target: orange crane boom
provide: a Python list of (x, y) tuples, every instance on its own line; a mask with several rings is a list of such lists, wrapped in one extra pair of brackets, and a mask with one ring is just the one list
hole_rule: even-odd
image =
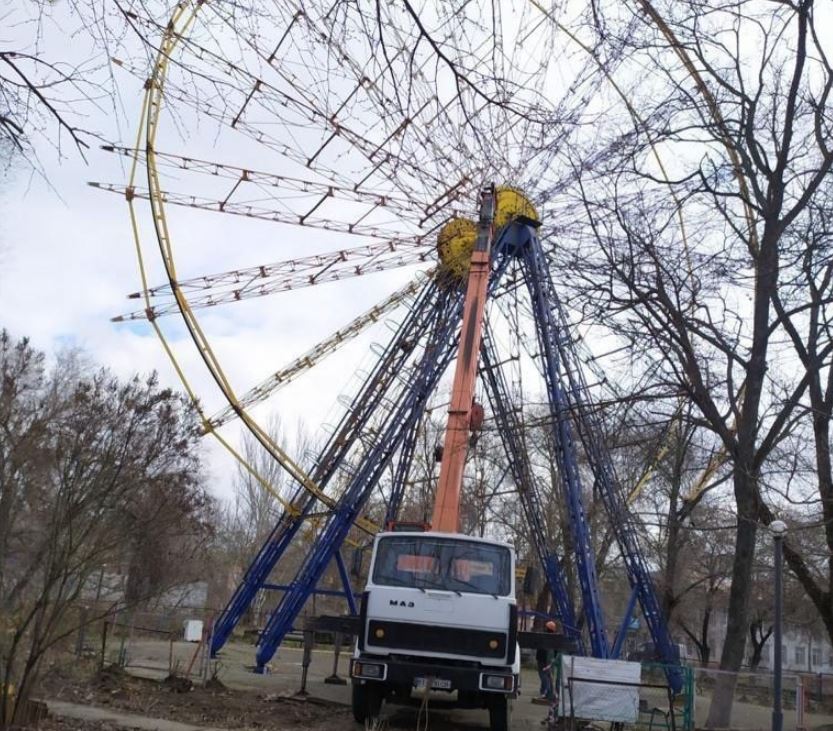
[(482, 336), (482, 325), (487, 297), (496, 202), (496, 190), (494, 184), (482, 192), (477, 236), (471, 258), (464, 304), (464, 311), (441, 463), (432, 521), (432, 531), (459, 533), (460, 496), (464, 469), (468, 448), (468, 441), (472, 408)]

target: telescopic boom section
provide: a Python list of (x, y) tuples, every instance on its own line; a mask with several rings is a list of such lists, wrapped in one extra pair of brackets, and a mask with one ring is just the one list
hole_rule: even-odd
[(456, 364), (438, 484), (432, 521), (432, 531), (459, 533), (459, 513), (461, 487), (468, 446), (470, 423), (482, 336), (482, 327), (488, 288), (496, 199), (495, 185), (493, 184), (482, 192), (478, 232), (470, 263), (459, 347)]

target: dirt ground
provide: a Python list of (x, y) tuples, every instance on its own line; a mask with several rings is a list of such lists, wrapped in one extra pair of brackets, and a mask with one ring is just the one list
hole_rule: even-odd
[(39, 723), (37, 727), (38, 731), (114, 731), (117, 727), (108, 723), (93, 722), (77, 719), (65, 718), (50, 716)]
[[(308, 729), (349, 727), (353, 724), (348, 708), (326, 700), (309, 698), (305, 700), (273, 694), (226, 689), (219, 681), (210, 681), (206, 687), (197, 686), (182, 678), (168, 678), (162, 681), (132, 676), (117, 668), (108, 668), (91, 676), (77, 671), (69, 672), (65, 668), (51, 673), (43, 684), (41, 695), (50, 699), (119, 710), (123, 712), (178, 721), (196, 725), (234, 729)], [(57, 725), (54, 730), (74, 727)], [(61, 723), (53, 718), (50, 723)]]
[[(314, 652), (307, 686), (311, 696), (304, 700), (292, 696), (299, 690), (302, 652), (293, 648), (281, 648), (267, 676), (252, 673), (253, 646), (233, 641), (224, 648), (221, 659), (212, 666), (222, 682), (210, 682), (206, 688), (166, 680), (170, 667), (186, 668), (194, 654), (194, 645), (182, 642), (169, 643), (139, 638), (130, 643), (128, 672), (116, 669), (97, 674), (95, 662), (74, 659), (51, 673), (42, 687), (41, 698), (139, 715), (147, 719), (165, 719), (213, 729), (259, 729), (323, 731), (327, 729), (361, 729), (353, 720), (349, 709), (350, 685), (330, 685), (323, 682), (332, 671), (332, 652), (323, 648)], [(540, 728), (547, 709), (529, 702), (538, 684), (534, 670), (523, 670), (522, 695), (514, 704), (512, 731), (530, 731)], [(483, 731), (488, 728), (488, 714), (482, 710), (430, 710), (431, 731)], [(771, 710), (763, 705), (755, 705), (739, 698), (734, 707), (733, 728), (745, 731), (762, 731), (770, 727)], [(417, 708), (384, 705), (384, 728), (394, 731), (418, 729), (420, 721)], [(111, 729), (117, 726), (90, 722), (81, 725), (52, 718), (42, 730)], [(809, 731), (833, 731), (833, 717), (807, 713), (805, 728)], [(709, 696), (699, 694), (696, 700), (696, 723), (701, 728), (708, 712)], [(784, 731), (796, 731), (795, 711), (785, 711)], [(347, 657), (343, 653), (338, 671), (343, 678), (347, 670)]]

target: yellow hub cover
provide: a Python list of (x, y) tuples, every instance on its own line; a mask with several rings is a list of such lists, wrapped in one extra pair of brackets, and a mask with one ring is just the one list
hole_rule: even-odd
[(515, 218), (523, 216), (536, 222), (540, 221), (537, 211), (529, 199), (520, 190), (507, 186), (501, 186), (497, 188), (495, 217), (494, 222), (496, 232)]
[(458, 278), (464, 277), (468, 271), (472, 252), (476, 241), (477, 227), (474, 221), (464, 218), (453, 218), (441, 228), (438, 236), (437, 245), (440, 261), (444, 270)]
[[(442, 227), (438, 235), (437, 246), (442, 269), (457, 278), (464, 278), (468, 273), (471, 256), (476, 241), (477, 227), (475, 221), (465, 218), (453, 218)], [(538, 213), (527, 197), (517, 189), (506, 186), (497, 187), (495, 218), (495, 232), (520, 215), (539, 222)]]

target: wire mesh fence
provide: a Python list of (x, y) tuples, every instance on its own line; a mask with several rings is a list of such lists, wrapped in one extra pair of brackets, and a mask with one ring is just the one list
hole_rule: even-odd
[[(771, 731), (774, 704), (773, 675), (768, 671), (729, 673), (715, 669), (684, 666), (682, 672), (682, 687), (679, 693), (671, 693), (668, 666), (643, 662), (639, 671), (630, 677), (618, 673), (614, 662), (594, 672), (583, 666), (565, 664), (563, 657), (556, 679), (557, 697), (550, 727), (561, 729), (603, 728), (688, 731), (706, 728), (716, 689), (734, 683), (735, 690), (729, 727), (733, 731)], [(789, 672), (783, 674), (782, 689), (783, 731), (831, 731), (833, 727), (833, 675)]]
[(182, 611), (174, 608), (165, 611), (127, 612), (109, 614), (94, 622), (82, 623), (75, 636), (75, 656), (96, 659), (99, 668), (114, 666), (129, 670), (135, 674), (154, 676), (179, 676), (205, 680), (211, 671), (208, 637), (212, 619), (211, 613), (198, 610)]
[[(708, 718), (716, 688), (727, 683), (736, 683), (731, 718), (731, 728), (741, 731), (768, 731), (772, 726), (772, 712), (775, 701), (773, 675), (770, 671), (744, 671), (734, 674), (710, 668), (695, 668), (694, 673), (694, 685), (696, 708), (695, 720), (698, 727), (704, 727)], [(820, 674), (787, 672), (783, 674), (782, 689), (783, 731), (808, 731), (833, 727), (833, 678)]]

